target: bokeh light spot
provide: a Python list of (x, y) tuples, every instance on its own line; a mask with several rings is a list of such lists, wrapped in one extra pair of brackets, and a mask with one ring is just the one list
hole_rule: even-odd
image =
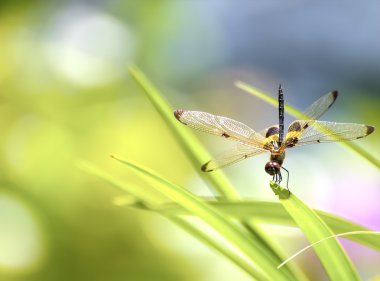
[(57, 17), (51, 28), (47, 33), (45, 54), (51, 66), (62, 78), (67, 80), (72, 83), (86, 87), (100, 86), (104, 84), (110, 83), (121, 77), (125, 71), (125, 67), (131, 59), (135, 43), (135, 40), (130, 29), (123, 23), (111, 15), (98, 11), (92, 7), (80, 6), (71, 6), (61, 12)]
[(5, 272), (9, 271), (20, 272), (36, 269), (41, 262), (45, 253), (44, 244), (42, 237), (42, 233), (37, 220), (32, 211), (20, 200), (15, 197), (4, 192), (0, 192), (0, 223), (1, 227), (0, 236), (0, 270)]

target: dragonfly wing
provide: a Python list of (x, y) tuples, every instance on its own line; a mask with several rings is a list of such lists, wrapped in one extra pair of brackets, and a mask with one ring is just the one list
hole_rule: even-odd
[(260, 134), (261, 135), (265, 137), (264, 143), (264, 147), (269, 150), (277, 149), (278, 148), (279, 136), (279, 125), (277, 124), (278, 125), (273, 125), (259, 132)]
[(309, 120), (296, 120), (290, 124), (284, 144), (284, 148), (298, 146), (308, 144), (330, 142), (347, 141), (362, 138), (370, 134), (374, 131), (374, 127), (362, 124), (348, 123), (340, 123), (323, 121)]
[(336, 91), (332, 91), (325, 95), (320, 98), (308, 107), (303, 113), (305, 115), (305, 119), (310, 120), (315, 120), (322, 116), (332, 105), (335, 101), (338, 96), (338, 92)]
[(266, 151), (261, 149), (260, 149), (241, 144), (237, 144), (232, 150), (227, 151), (216, 158), (207, 162), (201, 167), (202, 171), (206, 172), (210, 172), (223, 167), (228, 166), (245, 159), (262, 153)]
[(266, 138), (274, 136), (277, 136), (278, 139), (279, 131), (279, 125), (277, 124), (275, 125), (273, 125), (264, 129), (259, 132), (260, 134), (261, 135), (265, 137)]
[(194, 129), (216, 135), (258, 148), (264, 149), (263, 144), (264, 137), (246, 125), (238, 121), (225, 117), (221, 116), (213, 115), (209, 113), (196, 111), (190, 111), (178, 109), (174, 113), (175, 117), (182, 123)]

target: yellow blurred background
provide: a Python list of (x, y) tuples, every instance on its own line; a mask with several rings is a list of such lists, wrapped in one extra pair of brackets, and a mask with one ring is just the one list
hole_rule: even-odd
[[(277, 110), (235, 88), (234, 81), (241, 80), (275, 95), (279, 82), (283, 85), (286, 101), (302, 110), (320, 96), (336, 88), (341, 93), (333, 108), (321, 119), (330, 121), (364, 123), (380, 128), (379, 107), (380, 39), (380, 2), (373, 0), (358, 4), (354, 1), (310, 3), (295, 1), (275, 2), (239, 1), (44, 1), (35, 1), (2, 1), (0, 5), (0, 228), (0, 280), (111, 280), (176, 280), (251, 280), (248, 276), (229, 261), (200, 243), (162, 217), (146, 211), (120, 207), (114, 201), (124, 194), (97, 178), (78, 169), (77, 162), (84, 159), (131, 185), (146, 188), (130, 171), (109, 157), (112, 153), (147, 166), (200, 195), (211, 195), (158, 114), (128, 74), (127, 66), (132, 63), (138, 65), (163, 93), (173, 107), (204, 111), (233, 118), (259, 130), (277, 122)], [(366, 160), (337, 144), (318, 145), (290, 151), (284, 165), (290, 172), (290, 189), (313, 207), (339, 215), (376, 230), (380, 230), (380, 171)], [(243, 197), (275, 201), (263, 168), (268, 156), (264, 155), (229, 167), (224, 170)], [(345, 240), (344, 245), (365, 281), (379, 274), (380, 254)], [(291, 254), (307, 243), (297, 229), (266, 225), (269, 232)], [(195, 133), (215, 156), (229, 147), (229, 143), (211, 136)], [(356, 142), (380, 159), (380, 142), (379, 131), (366, 138)], [(312, 252), (299, 261), (305, 271), (311, 274), (320, 274), (321, 268)], [(286, 116), (288, 124), (292, 119)]]

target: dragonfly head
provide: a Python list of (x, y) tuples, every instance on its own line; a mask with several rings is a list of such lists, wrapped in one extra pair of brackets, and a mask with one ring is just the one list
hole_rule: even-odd
[(280, 172), (281, 166), (278, 162), (272, 161), (268, 162), (267, 162), (265, 166), (265, 170), (268, 174), (273, 176), (273, 175), (281, 173)]

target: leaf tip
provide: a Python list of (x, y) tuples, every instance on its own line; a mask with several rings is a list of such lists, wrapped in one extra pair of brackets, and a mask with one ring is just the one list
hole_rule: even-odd
[(283, 267), (285, 263), (284, 262), (282, 263), (276, 267), (278, 268), (276, 269), (279, 269)]
[(110, 158), (118, 161), (122, 162), (124, 161), (120, 160), (122, 159), (112, 154), (109, 155)]
[(239, 84), (240, 86), (243, 82), (239, 80), (235, 80), (234, 83), (235, 86), (239, 87)]
[(275, 194), (276, 195), (278, 195), (279, 199), (288, 199), (290, 197), (291, 193), (288, 189), (284, 188), (275, 182), (271, 180), (270, 182), (270, 186), (272, 190)]

